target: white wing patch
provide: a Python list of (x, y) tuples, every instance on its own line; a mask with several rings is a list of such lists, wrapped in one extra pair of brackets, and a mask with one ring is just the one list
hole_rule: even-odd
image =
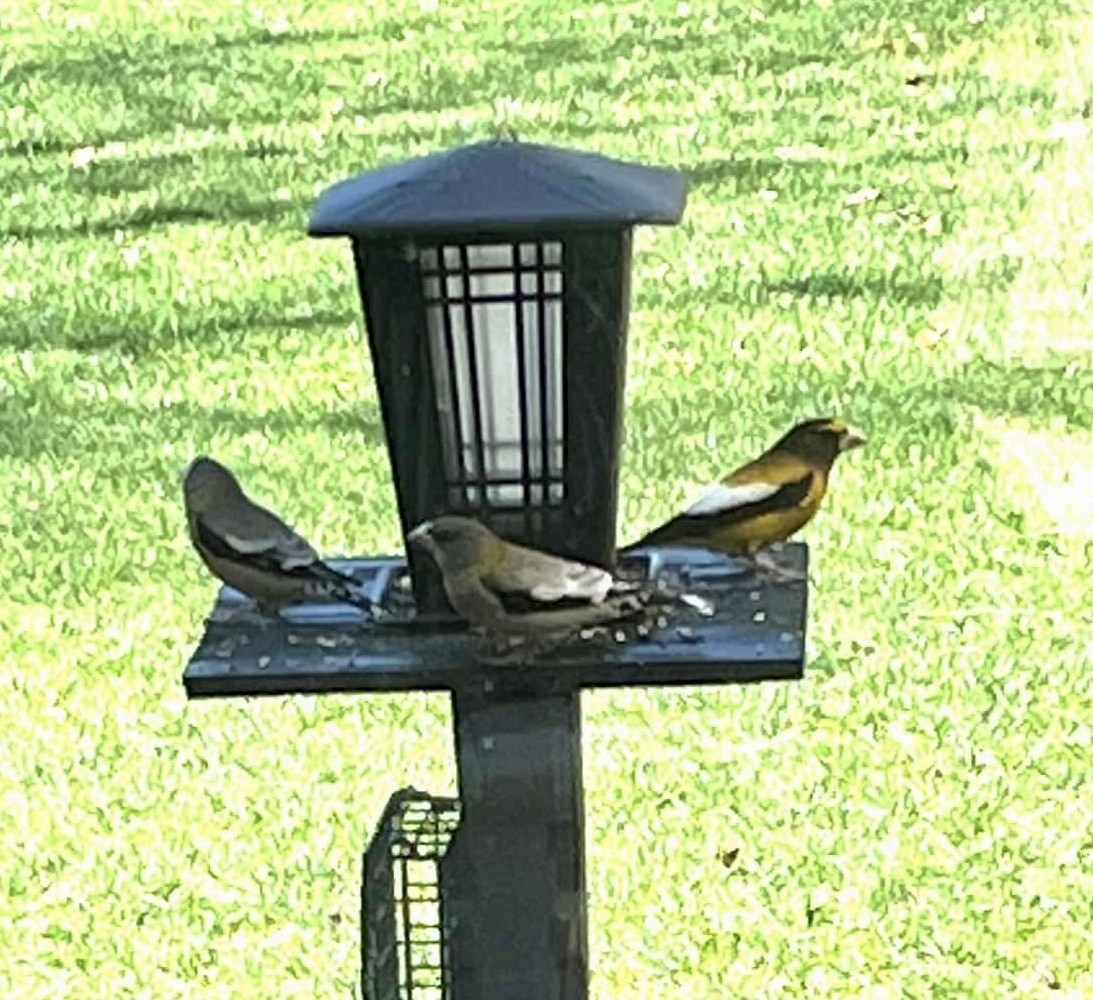
[(572, 568), (555, 579), (537, 584), (529, 592), (534, 599), (546, 602), (551, 602), (569, 598), (585, 599), (594, 604), (601, 603), (615, 584), (614, 577), (606, 571), (596, 567), (577, 564), (570, 564)]
[(722, 483), (717, 483), (710, 487), (686, 508), (683, 513), (688, 516), (709, 516), (725, 512), (747, 504), (759, 502), (777, 493), (780, 487), (769, 483), (752, 483), (729, 486)]
[(232, 534), (226, 534), (223, 539), (239, 553), (246, 555), (254, 555), (271, 552), (278, 556), (281, 567), (286, 570), (312, 565), (316, 560), (316, 554), (309, 544), (301, 538), (289, 536), (277, 538), (268, 536), (247, 538)]
[(312, 551), (303, 552), (282, 553), (281, 560), (281, 565), (284, 570), (291, 570), (297, 568), (303, 568), (311, 566), (318, 561)]
[(267, 537), (253, 537), (249, 538), (226, 532), (222, 537), (233, 549), (242, 554), (256, 554), (266, 552), (277, 548), (277, 540)]

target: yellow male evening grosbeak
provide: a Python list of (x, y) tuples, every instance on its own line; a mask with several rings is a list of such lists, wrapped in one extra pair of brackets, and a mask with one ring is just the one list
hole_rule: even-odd
[(521, 637), (534, 641), (563, 640), (583, 630), (638, 618), (650, 608), (686, 604), (703, 614), (712, 614), (712, 606), (702, 598), (656, 588), (647, 581), (621, 579), (603, 569), (503, 540), (478, 521), (464, 516), (446, 515), (418, 525), (407, 536), (407, 541), (425, 551), (438, 565), (448, 599), (458, 613), (487, 635)]
[(275, 614), (287, 605), (332, 601), (348, 603), (364, 611), (375, 611), (370, 599), (356, 591), (357, 581), (325, 564), (312, 546), (276, 515), (249, 499), (232, 473), (221, 464), (205, 456), (196, 458), (186, 470), (182, 485), (189, 534), (194, 547), (209, 570), (223, 582), (253, 599), (264, 614)]
[(622, 551), (641, 547), (667, 545), (701, 547), (735, 557), (744, 557), (782, 576), (792, 578), (794, 574), (758, 557), (762, 549), (787, 539), (814, 517), (825, 494), (832, 467), (839, 454), (865, 444), (863, 436), (836, 419), (822, 418), (799, 423), (756, 460), (742, 466), (706, 490), (682, 512)]

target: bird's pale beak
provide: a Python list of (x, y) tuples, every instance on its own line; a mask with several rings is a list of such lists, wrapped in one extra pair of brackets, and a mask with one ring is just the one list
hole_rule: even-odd
[(421, 545), (429, 541), (432, 521), (426, 521), (419, 524), (408, 533), (406, 537), (406, 541), (411, 544)]
[(848, 451), (863, 446), (866, 442), (866, 438), (861, 434), (852, 428), (848, 428), (840, 438), (839, 447), (840, 452)]

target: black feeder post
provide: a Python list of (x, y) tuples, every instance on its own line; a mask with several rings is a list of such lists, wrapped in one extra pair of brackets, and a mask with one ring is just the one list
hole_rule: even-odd
[[(448, 512), (478, 517), (504, 537), (603, 566), (614, 564), (632, 231), (639, 224), (677, 224), (687, 189), (680, 173), (549, 146), (500, 139), (466, 146), (365, 173), (327, 189), (313, 210), (309, 234), (350, 238), (404, 535), (421, 521)], [(639, 555), (648, 573), (705, 590), (717, 606), (716, 616), (696, 623), (685, 640), (670, 627), (647, 642), (564, 651), (530, 665), (483, 666), (470, 655), (467, 631), (448, 606), (433, 564), (411, 551), (409, 561), (379, 558), (342, 561), (376, 599), (395, 611), (386, 622), (362, 624), (355, 611), (329, 605), (247, 633), (218, 614), (240, 599), (225, 589), (184, 678), (191, 697), (305, 692), (448, 689), (452, 698), (460, 815), (439, 866), (444, 970), (436, 996), (458, 1000), (585, 1000), (589, 988), (579, 692), (593, 686), (737, 683), (802, 676), (806, 595), (804, 584), (765, 584), (728, 561), (686, 549), (655, 549)], [(370, 997), (417, 997), (409, 968), (388, 995), (366, 974)], [(790, 560), (807, 569), (806, 547), (794, 544)], [(412, 964), (407, 943), (401, 965)]]

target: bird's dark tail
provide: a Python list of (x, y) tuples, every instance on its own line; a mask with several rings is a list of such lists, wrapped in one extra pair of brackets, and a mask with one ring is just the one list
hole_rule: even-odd
[(367, 613), (375, 613), (377, 609), (373, 601), (359, 591), (359, 582), (351, 576), (334, 569), (324, 563), (321, 572), (322, 576), (329, 585), (329, 593), (331, 598), (351, 605)]
[(632, 554), (636, 550), (654, 543), (652, 539), (654, 532), (644, 536), (636, 541), (627, 544), (616, 549), (616, 554), (620, 556)]
[(333, 595), (339, 600), (354, 606), (367, 613), (374, 613), (376, 609), (373, 601), (366, 596), (348, 586), (342, 586), (337, 588)]
[(352, 604), (354, 608), (359, 608), (369, 614), (376, 614), (376, 606), (372, 599), (364, 596), (360, 591), (351, 590), (347, 586), (344, 593), (340, 593), (339, 599), (345, 601), (346, 604)]
[(662, 524), (637, 540), (617, 549), (617, 554), (622, 555), (629, 554), (640, 548), (664, 544), (670, 544), (673, 540), (674, 530), (677, 526), (678, 518), (675, 518)]

